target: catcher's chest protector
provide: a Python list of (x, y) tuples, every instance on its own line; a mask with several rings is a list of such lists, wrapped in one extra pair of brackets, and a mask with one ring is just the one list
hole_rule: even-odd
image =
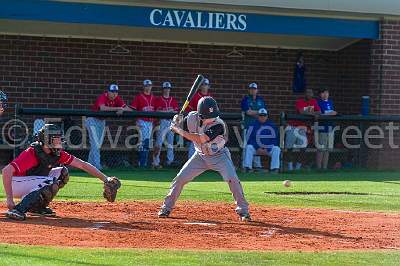
[(218, 137), (206, 143), (201, 144), (194, 142), (195, 149), (202, 154), (207, 155), (212, 155), (220, 151), (225, 145), (228, 139), (227, 130), (226, 125), (223, 120), (218, 117), (211, 123), (205, 126), (202, 124), (197, 112), (193, 111), (188, 114), (187, 119), (187, 125), (189, 133), (195, 133), (202, 134), (212, 127), (219, 124), (223, 126), (224, 130), (224, 134), (220, 138)]
[(42, 146), (37, 142), (35, 142), (30, 145), (34, 148), (34, 150), (39, 162), (39, 165), (27, 171), (27, 176), (48, 176), (52, 168), (59, 166), (58, 162), (61, 156), (57, 156), (53, 154), (48, 154), (44, 152)]

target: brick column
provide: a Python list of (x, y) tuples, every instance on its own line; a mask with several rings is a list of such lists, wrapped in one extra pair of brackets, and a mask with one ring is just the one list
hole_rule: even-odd
[[(400, 20), (393, 20), (385, 19), (381, 21), (381, 35), (379, 40), (376, 40), (371, 43), (371, 56), (369, 86), (369, 94), (371, 97), (371, 110), (373, 114), (384, 115), (400, 115)], [(383, 142), (384, 148), (379, 150), (374, 150), (370, 152), (369, 161), (369, 167), (386, 168), (396, 169), (400, 168), (400, 149), (394, 149), (389, 147), (388, 131), (385, 129), (385, 139)], [(394, 143), (400, 145), (400, 130), (396, 130), (394, 136)], [(383, 126), (388, 124), (386, 122)]]

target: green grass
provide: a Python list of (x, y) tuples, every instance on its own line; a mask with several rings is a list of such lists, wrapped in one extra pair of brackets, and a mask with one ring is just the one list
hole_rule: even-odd
[[(126, 249), (122, 250), (56, 248), (42, 247), (30, 247), (15, 245), (0, 245), (0, 265), (163, 265), (324, 265), (400, 265), (400, 252), (376, 251), (336, 252), (263, 252), (195, 251)], [(342, 171), (325, 173), (309, 172), (279, 175), (255, 174), (239, 174), (249, 203), (258, 205), (315, 208), (332, 208), (336, 209), (391, 212), (400, 212), (400, 172), (366, 171)], [(123, 184), (117, 199), (121, 201), (140, 200), (152, 200), (161, 202), (168, 190), (170, 183), (176, 172), (172, 170), (149, 171), (135, 170), (106, 171), (107, 174), (119, 176), (122, 180)], [(209, 172), (202, 175), (186, 186), (180, 200), (232, 202), (232, 198), (227, 185), (217, 174)], [(57, 196), (57, 200), (92, 201), (102, 201), (102, 185), (98, 180), (78, 171), (74, 171), (71, 175), (70, 182)], [(293, 180), (293, 186), (289, 188), (284, 188), (281, 182), (286, 179)], [(0, 198), (4, 200), (4, 193), (1, 187), (0, 192)], [(305, 192), (309, 194), (298, 194)], [(282, 192), (287, 194), (278, 194)]]
[[(368, 171), (346, 172), (340, 172), (318, 173), (314, 172), (276, 175), (260, 174), (240, 174), (247, 199), (251, 204), (285, 206), (290, 207), (323, 208), (375, 211), (383, 211), (400, 212), (400, 172), (374, 172)], [(173, 170), (147, 171), (141, 170), (107, 171), (107, 174), (119, 176), (122, 180), (123, 184), (118, 196), (118, 200), (128, 201), (133, 200), (152, 200), (161, 201), (168, 191), (172, 179), (177, 172)], [(233, 202), (227, 185), (216, 173), (208, 172), (197, 178), (186, 186), (180, 198), (182, 200)], [(70, 183), (57, 195), (57, 200), (95, 201), (103, 200), (101, 195), (102, 185), (96, 178), (89, 178), (86, 174), (76, 171), (70, 179)], [(283, 187), (282, 182), (285, 178), (292, 180), (292, 187), (288, 188)], [(273, 194), (287, 191), (286, 195)], [(294, 194), (300, 192), (307, 192), (312, 194)], [(318, 194), (322, 192), (338, 194)], [(0, 190), (0, 195), (4, 194)]]
[(216, 252), (198, 251), (157, 250), (97, 249), (35, 247), (10, 245), (0, 245), (0, 265), (28, 265), (32, 266), (37, 265), (43, 266), (72, 265), (157, 265), (219, 265), (223, 266), (246, 265), (252, 266), (253, 265), (399, 265), (400, 259), (400, 252), (383, 252), (379, 251), (367, 252), (252, 252), (226, 252), (220, 251)]

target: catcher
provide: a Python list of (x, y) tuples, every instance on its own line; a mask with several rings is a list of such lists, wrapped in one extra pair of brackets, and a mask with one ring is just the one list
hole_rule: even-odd
[(159, 218), (165, 218), (169, 216), (185, 184), (189, 182), (206, 170), (213, 170), (218, 172), (228, 184), (237, 205), (236, 211), (239, 216), (241, 221), (252, 221), (248, 209), (248, 204), (244, 196), (243, 189), (234, 167), (229, 150), (225, 145), (227, 138), (227, 131), (226, 126), (223, 120), (219, 118), (219, 109), (217, 103), (212, 97), (207, 96), (200, 99), (197, 106), (197, 111), (192, 111), (184, 119), (179, 114), (175, 116), (171, 125), (171, 130), (194, 143), (196, 151), (179, 172), (173, 181), (171, 188), (158, 214)]
[[(47, 124), (40, 129), (37, 137), (37, 141), (32, 144), (8, 165), (2, 169), (3, 183), (6, 195), (8, 211), (6, 213), (6, 217), (16, 220), (25, 220), (27, 211), (34, 215), (47, 216), (55, 216), (55, 212), (48, 207), (49, 203), (53, 200), (59, 190), (65, 186), (69, 180), (69, 175), (68, 170), (64, 165), (69, 165), (80, 169), (92, 175), (97, 177), (104, 182), (104, 190), (103, 195), (108, 201), (112, 202), (115, 200), (117, 192), (121, 185), (120, 181), (115, 177), (108, 177), (90, 164), (79, 159), (62, 150), (63, 134), (61, 129), (57, 126), (53, 124)], [(21, 200), (16, 206), (14, 202), (14, 198), (20, 198)]]

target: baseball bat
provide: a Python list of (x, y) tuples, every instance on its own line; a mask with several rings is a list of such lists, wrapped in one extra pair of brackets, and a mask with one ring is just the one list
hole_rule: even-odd
[(203, 75), (199, 74), (194, 82), (186, 99), (179, 113), (180, 114), (182, 114), (185, 110), (189, 104), (194, 95), (202, 84), (204, 80), (205, 79)]

